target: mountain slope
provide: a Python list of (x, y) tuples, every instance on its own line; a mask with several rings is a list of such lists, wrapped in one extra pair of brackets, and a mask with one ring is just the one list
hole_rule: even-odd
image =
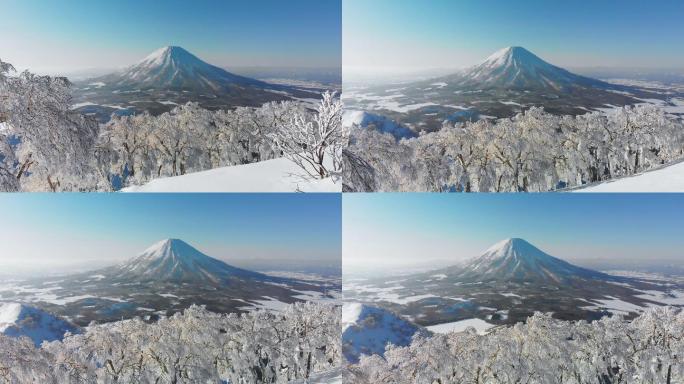
[(150, 88), (202, 92), (218, 92), (216, 93), (239, 91), (241, 87), (252, 87), (271, 88), (269, 84), (257, 80), (235, 75), (221, 68), (208, 64), (186, 50), (177, 46), (168, 46), (156, 50), (139, 62), (127, 68), (121, 73), (113, 74), (97, 79), (110, 87), (124, 88), (131, 87), (142, 89)]
[(75, 333), (79, 331), (77, 327), (58, 317), (33, 307), (17, 303), (5, 303), (0, 305), (0, 333), (14, 337), (19, 337), (24, 336), (29, 337), (38, 347), (44, 341), (48, 341), (61, 340), (66, 332)]
[(429, 132), (441, 129), (444, 122), (459, 122), (490, 118), (502, 118), (511, 117), (533, 106), (542, 107), (548, 112), (561, 115), (579, 115), (594, 111), (600, 111), (608, 106), (622, 106), (640, 103), (645, 99), (655, 99), (666, 100), (674, 95), (652, 89), (611, 83), (576, 74), (547, 62), (523, 47), (507, 47), (496, 52), (478, 64), (455, 73), (426, 80), (356, 89), (344, 100), (347, 110), (361, 110), (383, 115), (416, 133), (423, 131)]
[(456, 276), (462, 281), (511, 281), (558, 284), (566, 284), (573, 280), (580, 279), (608, 279), (609, 275), (576, 266), (547, 254), (526, 241), (518, 238), (509, 238), (498, 243), (489, 248), (480, 256), (467, 263)]
[[(320, 180), (304, 180), (296, 176), (302, 172), (298, 166), (290, 160), (283, 157), (248, 164), (229, 166), (172, 177), (158, 178), (150, 181), (145, 184), (126, 187), (120, 192), (277, 192), (341, 192), (341, 181), (333, 179), (332, 177)], [(326, 156), (325, 165), (332, 166), (331, 156)]]
[(155, 51), (137, 63), (117, 72), (75, 83), (74, 92), (74, 108), (82, 113), (96, 115), (101, 121), (107, 121), (113, 113), (124, 115), (146, 111), (154, 115), (169, 111), (176, 105), (197, 101), (202, 107), (213, 110), (231, 108), (238, 106), (258, 107), (267, 102), (302, 99), (318, 99), (322, 91), (278, 84), (273, 84), (234, 74), (204, 61), (181, 47), (175, 46), (166, 46)]
[(601, 81), (574, 74), (564, 69), (548, 63), (524, 48), (520, 47), (507, 47), (494, 53), (483, 62), (468, 69), (461, 73), (443, 78), (444, 81), (449, 81), (460, 87), (482, 89), (494, 88), (509, 89), (535, 90), (570, 91), (574, 88), (591, 87), (606, 89), (617, 89), (618, 87)]
[(572, 192), (587, 192), (591, 193), (600, 192), (612, 193), (619, 192), (647, 193), (662, 192), (673, 193), (684, 192), (684, 161), (679, 161), (671, 164), (667, 164), (645, 172), (631, 176), (622, 177), (607, 181), (590, 184), (568, 190)]
[(382, 356), (388, 344), (398, 346), (405, 346), (410, 344), (413, 336), (417, 334), (427, 335), (429, 332), (418, 326), (385, 309), (364, 304), (356, 303), (344, 304), (342, 316), (342, 347), (345, 358), (350, 362), (357, 363), (361, 355), (369, 355), (376, 354)]
[(231, 266), (222, 261), (209, 257), (180, 239), (165, 239), (153, 245), (136, 257), (117, 266), (107, 269), (102, 273), (111, 278), (132, 281), (169, 281), (178, 283), (217, 284), (215, 285), (228, 284), (235, 279), (254, 278), (265, 280), (269, 278), (265, 275)]

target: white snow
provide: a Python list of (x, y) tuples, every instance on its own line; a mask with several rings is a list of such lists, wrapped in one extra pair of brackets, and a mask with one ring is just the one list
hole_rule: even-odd
[(398, 140), (402, 138), (409, 138), (414, 137), (417, 135), (409, 129), (386, 117), (359, 110), (348, 110), (344, 112), (342, 119), (342, 126), (345, 127), (350, 128), (354, 126), (365, 127), (372, 125), (381, 132), (390, 133)]
[(667, 165), (654, 170), (648, 171), (632, 176), (620, 178), (571, 190), (573, 192), (641, 192), (684, 192), (684, 161), (682, 161), (671, 165)]
[(343, 353), (346, 359), (351, 362), (357, 362), (360, 356), (374, 354), (383, 355), (387, 345), (405, 346), (409, 344), (414, 334), (418, 332), (424, 332), (424, 330), (391, 312), (383, 309), (358, 303), (351, 303), (343, 305), (342, 316), (342, 331)]
[(293, 192), (297, 191), (306, 192), (341, 192), (341, 184), (339, 180), (335, 181), (331, 178), (320, 180), (302, 180), (299, 176), (302, 172), (294, 163), (285, 158), (279, 158), (256, 163), (220, 168), (173, 177), (155, 179), (141, 186), (133, 186), (122, 189), (122, 192)]
[(430, 294), (417, 295), (405, 297), (401, 297), (396, 294), (390, 294), (386, 293), (384, 294), (378, 295), (378, 299), (398, 304), (403, 305), (414, 302), (429, 298), (438, 297), (434, 295)]
[(646, 290), (640, 295), (636, 295), (636, 297), (653, 301), (666, 305), (680, 306), (684, 306), (684, 291), (678, 290), (673, 291), (666, 293), (660, 291), (650, 290)]
[(0, 332), (4, 332), (7, 327), (18, 320), (21, 310), (22, 306), (18, 303), (8, 303), (0, 305)]
[(87, 102), (87, 101), (85, 102), (77, 103), (72, 105), (71, 108), (73, 110), (83, 107), (88, 106), (95, 106), (99, 105), (91, 102)]
[(638, 313), (642, 312), (645, 308), (619, 299), (614, 297), (608, 296), (608, 299), (604, 299), (592, 300), (598, 303), (598, 305), (587, 307), (585, 308), (590, 309), (604, 309), (617, 314), (621, 314)]
[(412, 104), (404, 104), (399, 102), (387, 100), (377, 104), (377, 109), (384, 109), (393, 111), (401, 113), (406, 113), (415, 110), (430, 106), (439, 106), (439, 104), (429, 102)]
[(37, 347), (44, 341), (61, 340), (67, 331), (74, 332), (79, 331), (76, 327), (59, 318), (37, 308), (31, 307), (18, 303), (4, 303), (0, 305), (0, 333), (13, 337), (28, 336)]
[(238, 309), (248, 310), (252, 310), (258, 308), (277, 312), (282, 311), (288, 308), (289, 304), (280, 301), (274, 298), (267, 296), (263, 296), (264, 300), (252, 300), (257, 304), (253, 304), (248, 307), (241, 307)]
[(342, 368), (337, 368), (332, 370), (313, 374), (307, 379), (303, 379), (292, 381), (291, 380), (290, 384), (343, 384), (343, 372)]
[(490, 324), (483, 320), (474, 318), (476, 319), (468, 319), (454, 322), (439, 324), (431, 326), (425, 327), (432, 332), (438, 333), (461, 332), (465, 330), (469, 327), (474, 327), (479, 335), (486, 334), (489, 329), (495, 326), (494, 324)]

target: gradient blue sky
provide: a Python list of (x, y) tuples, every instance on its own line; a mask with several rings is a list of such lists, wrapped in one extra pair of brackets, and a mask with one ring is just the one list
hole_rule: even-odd
[(72, 266), (100, 266), (124, 260), (135, 256), (154, 243), (165, 238), (180, 238), (209, 255), (240, 266), (289, 267), (293, 264), (315, 266), (336, 266), (339, 270), (341, 261), (341, 197), (336, 194), (76, 194), (0, 194), (0, 245), (0, 271), (37, 269), (44, 272)]
[(131, 65), (162, 46), (179, 45), (215, 65), (230, 67), (247, 66), (339, 67), (341, 62), (341, 0), (238, 0), (234, 1), (214, 0), (165, 0), (128, 0), (106, 1), (79, 0), (59, 1), (29, 0), (0, 0), (3, 20), (0, 24), (0, 58), (22, 69), (28, 68), (40, 72), (68, 71), (90, 68), (111, 68)]
[(458, 68), (476, 64), (499, 49), (515, 45), (525, 47), (553, 64), (569, 67), (617, 67), (684, 68), (684, 52), (681, 48), (684, 37), (684, 0), (657, 0), (651, 1), (631, 0), (569, 1), (528, 0), (515, 1), (503, 0), (372, 0), (343, 0), (343, 58), (345, 67), (368, 68)]
[(345, 271), (378, 270), (414, 266), (424, 267), (450, 265), (479, 255), (486, 249), (500, 240), (511, 237), (523, 238), (549, 254), (580, 265), (589, 266), (654, 265), (684, 262), (684, 195), (680, 194), (561, 194), (376, 194), (368, 195), (346, 194), (343, 199), (343, 267)]

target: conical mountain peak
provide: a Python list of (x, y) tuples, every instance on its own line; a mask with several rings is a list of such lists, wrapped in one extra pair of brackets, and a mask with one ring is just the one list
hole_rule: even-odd
[(511, 46), (498, 50), (479, 64), (465, 70), (456, 81), (462, 86), (468, 86), (480, 89), (496, 88), (505, 89), (542, 89), (559, 91), (570, 87), (583, 86), (593, 86), (603, 84), (599, 81), (572, 74), (566, 70), (548, 63), (525, 48), (520, 46)]
[(509, 254), (529, 254), (537, 256), (546, 255), (545, 253), (527, 241), (521, 238), (507, 238), (495, 244), (485, 251), (485, 254), (494, 253), (501, 256)]
[(497, 243), (490, 247), (481, 255), (470, 261), (463, 269), (462, 275), (485, 281), (490, 280), (497, 280), (506, 281), (510, 280), (525, 281), (539, 281), (560, 283), (575, 278), (595, 278), (603, 275), (600, 273), (576, 266), (554, 257), (546, 253), (522, 238), (508, 238)]
[(261, 276), (260, 274), (231, 266), (220, 260), (208, 256), (181, 239), (169, 238), (157, 242), (137, 256), (114, 268), (112, 275), (121, 278), (135, 280), (149, 280), (212, 283), (216, 284), (223, 283), (237, 276)]
[(127, 68), (114, 78), (102, 80), (118, 88), (125, 87), (133, 87), (137, 89), (159, 89), (184, 90), (202, 92), (221, 93), (230, 91), (236, 86), (265, 86), (264, 82), (232, 74), (223, 69), (207, 63), (184, 48), (179, 46), (169, 45), (156, 50), (137, 63)]

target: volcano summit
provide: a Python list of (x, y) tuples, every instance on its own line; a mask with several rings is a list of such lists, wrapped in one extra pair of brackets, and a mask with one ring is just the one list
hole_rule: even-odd
[(125, 114), (146, 111), (156, 115), (171, 110), (174, 106), (192, 101), (199, 103), (202, 107), (213, 110), (242, 106), (257, 107), (271, 101), (293, 100), (299, 98), (320, 98), (320, 93), (314, 90), (305, 90), (285, 85), (272, 84), (251, 78), (237, 75), (217, 66), (209, 64), (183, 48), (176, 46), (167, 46), (156, 50), (140, 61), (118, 72), (76, 83), (75, 88), (75, 108), (85, 114), (96, 114), (102, 120), (106, 121), (112, 113)]

